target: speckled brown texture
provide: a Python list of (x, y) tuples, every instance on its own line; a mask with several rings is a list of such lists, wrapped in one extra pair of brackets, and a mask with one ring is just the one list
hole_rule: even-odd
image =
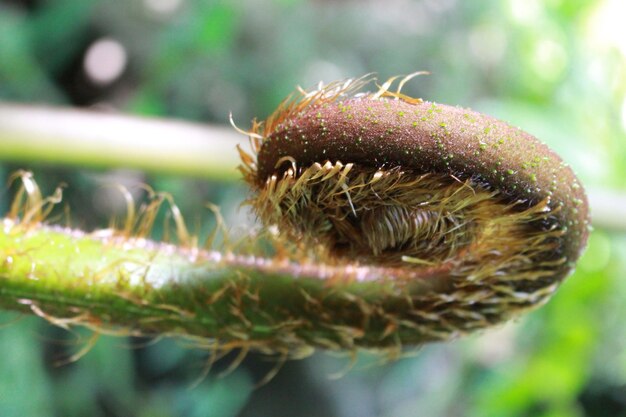
[(556, 227), (565, 231), (555, 255), (567, 257), (567, 264), (558, 280), (567, 274), (580, 254), (587, 240), (589, 224), (588, 204), (584, 191), (572, 170), (560, 157), (533, 136), (500, 120), (467, 109), (428, 102), (416, 104), (394, 99), (365, 96), (309, 106), (281, 123), (264, 140), (258, 155), (258, 181), (262, 184), (268, 176), (286, 166), (276, 167), (277, 161), (286, 155), (294, 158), (298, 166), (304, 167), (316, 162), (339, 161), (365, 167), (392, 168), (397, 166), (420, 173), (448, 173), (462, 180), (471, 179), (491, 189), (501, 191), (510, 202), (523, 200), (525, 206), (531, 206), (549, 197), (549, 206), (555, 213), (550, 224), (536, 225), (541, 231)]

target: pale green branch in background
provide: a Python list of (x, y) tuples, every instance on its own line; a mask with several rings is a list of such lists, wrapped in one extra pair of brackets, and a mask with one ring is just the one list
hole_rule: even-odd
[(232, 180), (240, 177), (236, 168), (239, 162), (236, 144), (246, 142), (246, 137), (238, 133), (231, 127), (220, 127), (197, 124), (188, 122), (135, 117), (92, 111), (30, 106), (14, 104), (0, 103), (0, 160), (22, 162), (41, 162), (90, 168), (105, 168), (118, 167), (135, 168), (153, 172), (168, 173), (222, 180)]

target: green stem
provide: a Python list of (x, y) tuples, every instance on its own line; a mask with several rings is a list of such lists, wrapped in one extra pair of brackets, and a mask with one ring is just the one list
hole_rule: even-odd
[(123, 167), (163, 173), (169, 173), (224, 180), (232, 180), (240, 177), (236, 169), (239, 163), (235, 147), (245, 141), (245, 137), (238, 134), (231, 128), (200, 125), (187, 122), (144, 118), (86, 111), (0, 103), (0, 159), (22, 162), (40, 162), (98, 168)]
[[(105, 332), (117, 331), (127, 334), (160, 335), (171, 334), (184, 335), (210, 344), (217, 340), (226, 342), (226, 347), (249, 347), (274, 352), (285, 352), (313, 345), (335, 348), (350, 348), (356, 345), (355, 339), (346, 340), (345, 329), (362, 326), (363, 314), (360, 310), (367, 300), (376, 304), (391, 301), (393, 292), (380, 291), (386, 285), (377, 279), (380, 272), (376, 268), (350, 271), (316, 264), (306, 265), (272, 259), (185, 248), (117, 234), (107, 230), (89, 234), (74, 230), (44, 226), (40, 224), (24, 225), (5, 217), (0, 235), (0, 304), (3, 308), (37, 314), (60, 326), (83, 325)], [(376, 346), (394, 342), (379, 340), (386, 324), (373, 320), (368, 326), (368, 335), (357, 340), (359, 345)], [(343, 283), (330, 288), (327, 284), (330, 277)], [(327, 312), (335, 309), (342, 313), (329, 316)], [(326, 301), (323, 309), (316, 300), (322, 300)], [(355, 303), (353, 298), (358, 295), (359, 303)]]
[[(71, 230), (39, 226), (24, 228), (5, 218), (3, 231), (0, 235), (0, 275), (2, 279), (0, 303), (7, 308), (36, 313), (59, 323), (66, 321), (103, 327), (121, 326), (130, 330), (166, 333), (178, 328), (181, 333), (189, 333), (192, 323), (187, 319), (197, 313), (187, 310), (193, 307), (187, 299), (184, 308), (177, 298), (181, 296), (187, 282), (196, 280), (199, 273), (203, 276), (206, 285), (226, 279), (234, 274), (233, 270), (218, 262), (212, 254), (193, 255), (175, 247), (157, 244), (140, 239), (123, 239), (100, 232), (97, 236), (90, 236)], [(210, 316), (194, 317), (193, 323), (202, 324), (208, 332), (215, 331), (215, 322)]]

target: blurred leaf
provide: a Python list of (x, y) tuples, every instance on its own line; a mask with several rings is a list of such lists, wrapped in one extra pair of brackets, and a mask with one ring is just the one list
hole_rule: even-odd
[(2, 4), (0, 6), (0, 97), (11, 99), (46, 100), (53, 102), (62, 100), (60, 95), (49, 81), (48, 76), (33, 55), (28, 32), (25, 26), (26, 19), (22, 16), (3, 9)]
[(93, 11), (96, 0), (56, 0), (51, 2), (47, 2), (35, 15), (27, 21), (32, 43), (40, 64), (45, 67), (54, 74), (58, 73), (62, 68), (72, 58), (87, 44), (88, 26), (93, 16)]
[(17, 314), (2, 312), (0, 316), (0, 322), (4, 324), (0, 330), (0, 352), (3, 358), (0, 362), (0, 412), (3, 417), (54, 417), (55, 403), (53, 398), (49, 381), (41, 359), (40, 340), (37, 334), (39, 322), (35, 317), (28, 317), (16, 323)]

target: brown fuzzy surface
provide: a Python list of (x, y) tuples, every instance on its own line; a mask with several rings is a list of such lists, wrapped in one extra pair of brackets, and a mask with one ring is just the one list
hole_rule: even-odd
[(322, 101), (310, 105), (278, 123), (264, 139), (258, 154), (258, 183), (262, 184), (274, 173), (284, 171), (291, 164), (284, 157), (291, 157), (302, 167), (326, 161), (348, 163), (364, 168), (389, 169), (400, 167), (421, 174), (433, 173), (449, 175), (462, 181), (470, 180), (491, 190), (497, 190), (510, 202), (522, 201), (525, 207), (529, 207), (547, 199), (549, 209), (554, 212), (550, 222), (537, 225), (538, 232), (556, 228), (564, 232), (554, 257), (564, 256), (568, 261), (555, 279), (561, 279), (569, 272), (584, 246), (588, 236), (589, 218), (587, 198), (574, 173), (555, 153), (533, 136), (500, 120), (467, 109), (428, 102), (414, 103), (395, 98), (365, 96), (333, 101)]

